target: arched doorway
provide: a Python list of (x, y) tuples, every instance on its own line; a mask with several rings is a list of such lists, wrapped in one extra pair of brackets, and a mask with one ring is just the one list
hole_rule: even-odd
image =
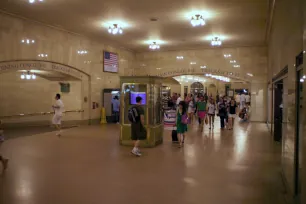
[(204, 87), (202, 83), (198, 82), (195, 82), (191, 84), (190, 89), (191, 94), (196, 95), (199, 93), (204, 94)]

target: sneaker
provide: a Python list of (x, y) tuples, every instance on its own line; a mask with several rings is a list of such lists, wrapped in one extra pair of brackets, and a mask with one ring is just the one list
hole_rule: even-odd
[(3, 159), (2, 163), (3, 161), (3, 169), (6, 170), (8, 166), (8, 159)]
[(141, 156), (141, 152), (140, 154), (137, 150), (133, 150), (130, 152), (136, 156)]

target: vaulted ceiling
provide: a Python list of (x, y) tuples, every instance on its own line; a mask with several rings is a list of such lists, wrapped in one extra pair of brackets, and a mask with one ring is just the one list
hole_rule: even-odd
[[(119, 46), (138, 52), (148, 51), (148, 43), (154, 41), (161, 42), (161, 50), (172, 50), (195, 49), (206, 48), (211, 47), (210, 42), (211, 36), (216, 35), (221, 36), (223, 40), (223, 47), (236, 47), (259, 46), (265, 45), (265, 37), (268, 8), (268, 0), (160, 0), (151, 1), (129, 0), (46, 0), (32, 4), (28, 2), (30, 0), (0, 0), (0, 10), (10, 13), (83, 35), (95, 40)], [(192, 27), (190, 21), (192, 14), (201, 14), (205, 17), (206, 25), (202, 27)], [(124, 34), (120, 35), (112, 35), (108, 33), (107, 28), (110, 24), (118, 22), (122, 24)], [(152, 17), (156, 20), (152, 22)]]

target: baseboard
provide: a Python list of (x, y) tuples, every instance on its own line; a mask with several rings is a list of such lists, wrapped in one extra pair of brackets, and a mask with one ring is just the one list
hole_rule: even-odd
[[(40, 121), (32, 121), (28, 122), (12, 123), (3, 123), (2, 126), (4, 128), (14, 128), (29, 127), (33, 127), (48, 126), (52, 125), (50, 121), (48, 120), (44, 120)], [(62, 126), (64, 127), (68, 127), (82, 125), (87, 125), (89, 124), (89, 120), (71, 120), (69, 121), (62, 121)]]

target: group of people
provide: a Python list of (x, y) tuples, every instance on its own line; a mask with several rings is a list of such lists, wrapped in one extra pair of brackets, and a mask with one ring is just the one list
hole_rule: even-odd
[(176, 109), (177, 111), (176, 126), (180, 147), (184, 144), (185, 134), (187, 131), (188, 125), (182, 122), (182, 118), (184, 115), (188, 115), (189, 123), (194, 124), (195, 119), (198, 119), (199, 129), (203, 133), (204, 125), (205, 124), (209, 125), (209, 130), (214, 129), (214, 124), (216, 115), (220, 117), (220, 127), (222, 130), (226, 128), (229, 130), (233, 130), (234, 124), (235, 119), (237, 115), (243, 120), (246, 121), (248, 118), (248, 111), (250, 104), (250, 94), (246, 95), (242, 92), (235, 97), (221, 96), (217, 95), (216, 100), (210, 95), (209, 97), (206, 93), (202, 94), (198, 94), (194, 96), (193, 94), (185, 94), (183, 99), (180, 94), (174, 93), (172, 97), (170, 97), (164, 94), (163, 98), (163, 102), (164, 110), (171, 109)]

